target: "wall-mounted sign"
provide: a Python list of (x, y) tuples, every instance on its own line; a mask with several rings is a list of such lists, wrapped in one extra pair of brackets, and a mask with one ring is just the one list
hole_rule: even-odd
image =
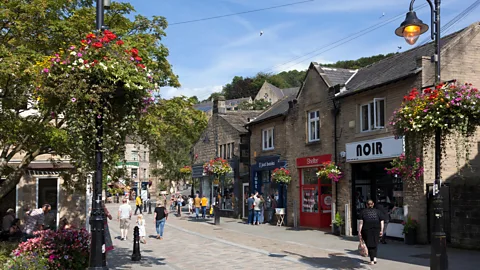
[(297, 167), (312, 167), (319, 166), (323, 163), (331, 161), (331, 155), (329, 154), (325, 155), (308, 157), (298, 158), (297, 157), (296, 164), (297, 162)]
[(398, 157), (403, 153), (404, 145), (403, 139), (396, 139), (393, 135), (392, 137), (388, 137), (365, 141), (350, 143), (346, 144), (346, 161), (355, 161), (370, 160), (390, 158)]

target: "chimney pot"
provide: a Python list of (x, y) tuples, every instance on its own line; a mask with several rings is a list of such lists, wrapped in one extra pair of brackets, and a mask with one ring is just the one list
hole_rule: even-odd
[(224, 96), (219, 96), (214, 100), (213, 107), (213, 113), (216, 114), (224, 114), (226, 113), (225, 98)]

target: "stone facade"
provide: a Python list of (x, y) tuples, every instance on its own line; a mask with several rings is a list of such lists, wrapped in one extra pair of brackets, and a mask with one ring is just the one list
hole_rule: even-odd
[[(242, 191), (241, 191), (243, 183), (248, 183), (249, 168), (248, 164), (240, 162), (240, 145), (245, 143), (245, 138), (249, 133), (245, 126), (250, 120), (255, 118), (261, 112), (257, 111), (230, 111), (226, 110), (224, 101), (221, 96), (220, 100), (213, 101), (219, 105), (214, 104), (213, 115), (209, 120), (206, 128), (199, 140), (194, 146), (193, 151), (194, 159), (192, 167), (200, 167), (205, 163), (218, 156), (228, 160), (230, 164), (238, 167), (234, 168), (234, 186), (236, 202), (234, 212), (228, 214), (237, 218), (242, 212), (239, 204), (241, 201)], [(209, 188), (205, 186), (211, 181), (207, 175), (199, 178), (201, 183), (200, 188), (200, 193), (210, 193), (210, 191), (206, 192), (201, 191)], [(210, 194), (204, 194), (208, 198)], [(218, 105), (218, 113), (216, 110)]]
[[(381, 86), (347, 96), (339, 98), (340, 110), (338, 117), (337, 133), (341, 135), (338, 142), (338, 153), (346, 151), (345, 147), (346, 143), (384, 138), (393, 135), (391, 129), (387, 126), (381, 129), (369, 132), (361, 132), (359, 127), (360, 115), (360, 105), (373, 100), (373, 98), (385, 98), (385, 118), (387, 123), (396, 108), (400, 106), (404, 95), (414, 87), (421, 88), (432, 84), (434, 77), (434, 66), (427, 55), (417, 59), (418, 73), (407, 78)], [(477, 206), (478, 200), (472, 195), (473, 191), (478, 190), (478, 173), (462, 167), (466, 164), (459, 164), (462, 169), (462, 176), (457, 175), (457, 150), (459, 143), (453, 138), (447, 142), (442, 159), (442, 177), (448, 186), (450, 203), (446, 202), (446, 229), (453, 245), (465, 247), (479, 246), (479, 240), (480, 216), (473, 206)], [(480, 85), (478, 73), (480, 69), (479, 59), (480, 37), (480, 25), (476, 23), (449, 40), (442, 49), (442, 62), (441, 69), (443, 82), (455, 79), (459, 82), (470, 82), (476, 86)], [(420, 225), (417, 231), (417, 242), (424, 243), (428, 242), (427, 186), (433, 184), (434, 174), (434, 154), (432, 148), (427, 148), (423, 156), (424, 160), (425, 173), (423, 179), (417, 182), (413, 181), (403, 183), (403, 204), (411, 217), (418, 220)], [(344, 170), (345, 176), (338, 184), (338, 192), (337, 202), (339, 206), (339, 211), (344, 215), (344, 205), (352, 206), (352, 169), (355, 163), (347, 162), (342, 157), (340, 164)], [(479, 151), (478, 147), (472, 147), (470, 164), (474, 170), (480, 168)], [(470, 141), (476, 146), (480, 140), (479, 131), (476, 136)], [(351, 229), (347, 234), (353, 233)], [(374, 160), (378, 162), (383, 160)]]

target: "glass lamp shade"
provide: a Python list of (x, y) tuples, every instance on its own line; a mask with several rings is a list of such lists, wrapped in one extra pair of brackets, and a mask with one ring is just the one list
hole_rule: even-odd
[(403, 35), (403, 36), (408, 44), (412, 45), (415, 44), (418, 39), (420, 35), (420, 31), (421, 27), (416, 25), (409, 25), (405, 27), (404, 26)]

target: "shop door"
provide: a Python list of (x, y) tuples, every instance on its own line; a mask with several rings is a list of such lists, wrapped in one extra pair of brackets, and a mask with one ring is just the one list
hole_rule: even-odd
[(300, 226), (316, 228), (328, 228), (331, 224), (331, 214), (332, 192), (332, 185), (330, 180), (319, 180), (316, 174), (318, 168), (305, 168), (299, 170), (301, 180), (300, 199), (301, 197), (300, 214)]

